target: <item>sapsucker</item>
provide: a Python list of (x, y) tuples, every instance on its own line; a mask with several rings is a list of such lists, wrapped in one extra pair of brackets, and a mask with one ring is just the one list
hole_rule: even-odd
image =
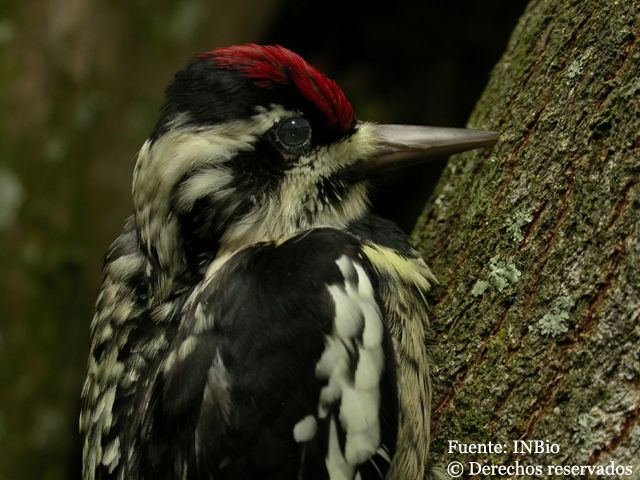
[(495, 133), (359, 122), (340, 88), (294, 53), (279, 46), (246, 45), (214, 50), (200, 55), (178, 72), (168, 88), (159, 123), (138, 154), (133, 180), (134, 213), (107, 252), (91, 333), (91, 347), (79, 426), (84, 437), (83, 479), (422, 479), (427, 472), (430, 435), (430, 367), (424, 335), (428, 326), (425, 294), (434, 278), (403, 232), (392, 223), (368, 212), (369, 173), (407, 161), (493, 144)]

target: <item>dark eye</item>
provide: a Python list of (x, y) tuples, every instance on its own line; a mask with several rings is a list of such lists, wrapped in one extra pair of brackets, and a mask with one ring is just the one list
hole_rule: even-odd
[(284, 146), (289, 148), (298, 149), (308, 144), (311, 138), (312, 130), (311, 126), (308, 120), (303, 117), (291, 117), (281, 121), (276, 128), (276, 135), (278, 139)]

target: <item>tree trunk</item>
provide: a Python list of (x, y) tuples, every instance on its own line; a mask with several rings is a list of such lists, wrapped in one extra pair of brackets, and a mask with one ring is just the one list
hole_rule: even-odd
[[(433, 402), (434, 456), (444, 466), (455, 460), (462, 463), (465, 478), (640, 478), (640, 3), (636, 1), (533, 0), (527, 8), (470, 121), (470, 127), (501, 131), (501, 138), (495, 148), (452, 157), (415, 229), (415, 242), (441, 283), (432, 292), (431, 322), (434, 330), (435, 393)], [(464, 454), (450, 446), (453, 439), (461, 443), (504, 444), (492, 453)], [(544, 440), (543, 453), (529, 453), (514, 440)], [(479, 471), (479, 465), (504, 465), (503, 471)], [(603, 465), (610, 470), (572, 469), (582, 465)]]

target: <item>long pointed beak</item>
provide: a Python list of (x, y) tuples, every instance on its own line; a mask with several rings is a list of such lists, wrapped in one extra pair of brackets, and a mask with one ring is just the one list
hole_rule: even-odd
[(495, 144), (499, 136), (498, 132), (465, 129), (387, 124), (373, 125), (380, 140), (379, 149), (380, 153), (369, 159), (364, 166), (368, 173), (370, 172), (419, 163), (429, 158), (447, 156), (452, 154)]

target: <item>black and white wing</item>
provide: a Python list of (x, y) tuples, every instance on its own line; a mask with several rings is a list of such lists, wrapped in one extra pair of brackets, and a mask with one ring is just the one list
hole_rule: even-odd
[(239, 252), (202, 282), (184, 305), (179, 329), (157, 374), (136, 439), (141, 452), (140, 468), (145, 468), (144, 478), (235, 479), (355, 479), (383, 478), (395, 449), (398, 417), (398, 407), (394, 353), (377, 290), (377, 280), (356, 239), (337, 229), (316, 229), (279, 244), (259, 244)]

